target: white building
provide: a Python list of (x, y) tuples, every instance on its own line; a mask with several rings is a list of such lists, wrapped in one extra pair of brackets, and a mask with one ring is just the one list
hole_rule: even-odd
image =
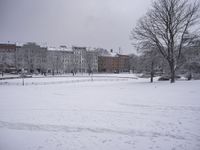
[(79, 72), (84, 73), (82, 72), (86, 73), (87, 71), (87, 65), (86, 58), (87, 52), (86, 47), (77, 47), (73, 46), (72, 49), (74, 53), (74, 65), (73, 63), (74, 70), (75, 72)]
[(47, 67), (48, 73), (52, 73), (52, 74), (56, 73), (57, 74), (66, 73), (70, 73), (73, 69), (73, 61), (74, 57), (73, 52), (71, 48), (67, 48), (67, 47), (62, 46), (60, 47), (49, 47), (47, 53)]
[(31, 73), (45, 73), (46, 71), (47, 52), (47, 48), (45, 47), (41, 47), (35, 43), (28, 43), (21, 46), (17, 46), (16, 53), (16, 66), (18, 70), (24, 69)]

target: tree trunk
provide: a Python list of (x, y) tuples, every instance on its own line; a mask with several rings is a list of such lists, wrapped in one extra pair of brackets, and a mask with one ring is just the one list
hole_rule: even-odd
[(173, 83), (175, 82), (175, 68), (173, 60), (172, 62), (169, 62), (170, 70), (171, 75), (171, 79), (170, 82)]
[(154, 62), (152, 60), (151, 67), (151, 77), (150, 82), (153, 83), (154, 71)]

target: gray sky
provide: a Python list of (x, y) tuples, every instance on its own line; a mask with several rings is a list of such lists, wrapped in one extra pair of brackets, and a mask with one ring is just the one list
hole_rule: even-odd
[(135, 26), (138, 19), (145, 14), (150, 6), (152, 0), (0, 0), (0, 42), (7, 42), (7, 41), (23, 43), (24, 42), (37, 42), (40, 44), (46, 44), (49, 46), (58, 46), (62, 44), (68, 45), (68, 44), (72, 45), (83, 46), (100, 47), (108, 49), (114, 49), (116, 52), (120, 46), (123, 53), (130, 53), (134, 52), (134, 49), (129, 38), (131, 29)]

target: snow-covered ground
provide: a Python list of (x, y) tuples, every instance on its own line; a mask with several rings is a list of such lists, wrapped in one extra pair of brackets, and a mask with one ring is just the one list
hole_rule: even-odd
[[(25, 83), (31, 83), (24, 86), (18, 85), (13, 83), (21, 83), (21, 80), (2, 80), (1, 83), (6, 82), (11, 84), (0, 84), (0, 150), (95, 150), (133, 150), (131, 149), (142, 150), (154, 149), (163, 150), (200, 150), (200, 81), (177, 81), (174, 85), (168, 82), (161, 82), (149, 83), (149, 79), (137, 79), (132, 75), (104, 75), (104, 77), (97, 77), (98, 75), (91, 80), (91, 77), (73, 77), (51, 78), (39, 78), (25, 79)], [(124, 77), (134, 77), (132, 78), (118, 78), (115, 76)], [(69, 82), (73, 80), (78, 82)], [(44, 84), (45, 81), (50, 84)]]
[(40, 85), (59, 84), (70, 83), (79, 82), (98, 81), (121, 81), (131, 79), (137, 79), (137, 76), (133, 74), (95, 74), (91, 75), (85, 74), (78, 74), (75, 76), (70, 75), (72, 74), (65, 74), (67, 75), (53, 76), (46, 76), (48, 77), (40, 76), (34, 76), (31, 78), (20, 78), (12, 79), (0, 80), (0, 85)]

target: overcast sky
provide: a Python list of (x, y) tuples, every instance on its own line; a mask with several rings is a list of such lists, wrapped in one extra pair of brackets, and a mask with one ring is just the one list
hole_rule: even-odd
[(49, 46), (70, 45), (100, 47), (108, 49), (113, 49), (117, 52), (120, 46), (123, 53), (130, 53), (134, 52), (134, 49), (129, 38), (131, 29), (135, 26), (138, 19), (146, 13), (151, 4), (151, 0), (0, 0), (0, 42), (17, 42), (21, 43), (28, 42), (37, 42), (37, 43)]

